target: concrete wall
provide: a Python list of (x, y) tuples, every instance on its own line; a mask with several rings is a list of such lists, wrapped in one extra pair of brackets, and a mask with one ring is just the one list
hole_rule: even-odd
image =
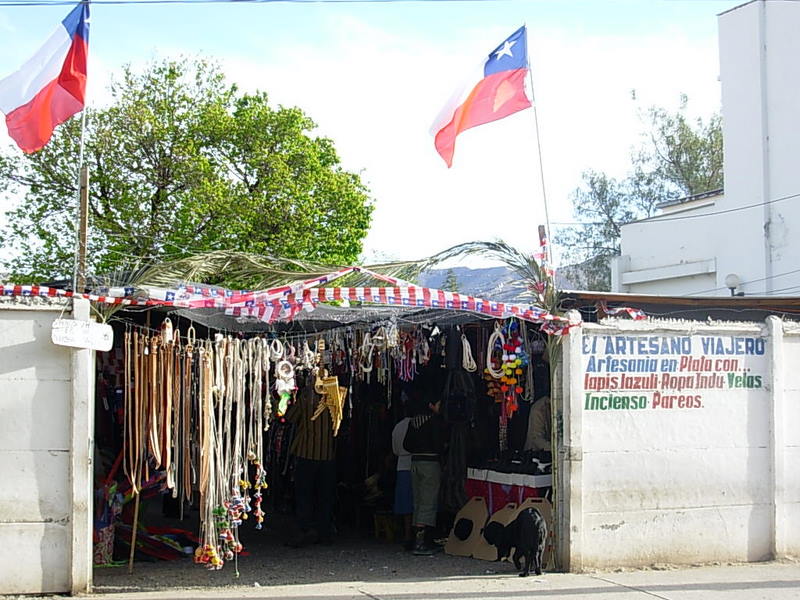
[[(683, 295), (688, 294), (718, 295), (716, 254), (722, 239), (729, 237), (729, 232), (719, 227), (709, 227), (708, 219), (713, 217), (694, 218), (698, 215), (714, 213), (724, 202), (724, 198), (720, 195), (698, 207), (687, 210), (675, 210), (647, 221), (630, 223), (622, 227), (621, 250), (622, 254), (612, 260), (612, 290), (617, 291), (641, 294)], [(678, 220), (687, 215), (693, 215), (690, 219)]]
[(797, 470), (796, 466), (800, 463), (800, 427), (797, 426), (800, 420), (800, 370), (795, 366), (800, 365), (800, 326), (784, 327), (783, 362), (783, 377), (782, 386), (784, 393), (782, 400), (782, 418), (778, 419), (777, 435), (783, 438), (782, 456), (777, 457), (784, 476), (776, 491), (779, 501), (776, 516), (777, 521), (784, 524), (777, 539), (777, 551), (779, 555), (800, 556), (800, 477), (796, 476)]
[[(800, 204), (798, 200), (797, 156), (800, 152), (800, 76), (800, 35), (800, 2), (756, 0), (721, 14), (718, 19), (721, 93), (724, 147), (724, 197), (717, 198), (715, 205), (625, 226), (622, 230), (622, 256), (611, 266), (615, 275), (612, 290), (634, 293), (729, 295), (724, 282), (727, 274), (737, 274), (743, 283), (739, 289), (748, 295), (792, 295), (800, 290)], [(713, 270), (698, 274), (698, 262), (711, 265)], [(706, 217), (698, 216), (712, 212), (717, 214)]]
[[(50, 338), (52, 322), (64, 313), (65, 319), (71, 316), (71, 302), (46, 299), (22, 299), (0, 298), (0, 385), (4, 391), (0, 398), (0, 553), (0, 594), (70, 592), (87, 592), (91, 583), (91, 487), (89, 453), (93, 431), (91, 416), (93, 352), (53, 345)], [(88, 319), (88, 302), (79, 300), (76, 312)]]
[(722, 323), (613, 321), (605, 325), (585, 324), (564, 338), (563, 439), (561, 443), (563, 506), (568, 519), (561, 557), (572, 571), (595, 567), (638, 566), (664, 562), (686, 564), (715, 561), (759, 561), (800, 551), (800, 474), (792, 467), (800, 456), (800, 411), (798, 407), (800, 336), (797, 326), (771, 317), (764, 323)]

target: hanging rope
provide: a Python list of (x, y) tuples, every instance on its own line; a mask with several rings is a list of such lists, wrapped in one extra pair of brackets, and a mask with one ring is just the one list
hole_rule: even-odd
[(270, 347), (270, 354), (269, 358), (274, 362), (279, 361), (284, 358), (285, 349), (282, 343), (279, 339), (276, 338), (271, 341)]
[(494, 379), (499, 379), (503, 376), (503, 372), (501, 368), (495, 368), (493, 360), (494, 350), (497, 345), (502, 349), (505, 343), (505, 339), (502, 333), (502, 328), (499, 322), (495, 323), (494, 331), (491, 335), (487, 344), (486, 361), (486, 370)]
[[(375, 349), (375, 345), (372, 342), (371, 336), (369, 332), (365, 332), (362, 341), (361, 347), (359, 353), (359, 364), (360, 372), (364, 374), (369, 374), (373, 369), (373, 354)], [(368, 376), (366, 381), (369, 381)]]
[(468, 372), (475, 372), (477, 369), (477, 365), (473, 357), (470, 344), (465, 334), (461, 334), (462, 348), (462, 367)]

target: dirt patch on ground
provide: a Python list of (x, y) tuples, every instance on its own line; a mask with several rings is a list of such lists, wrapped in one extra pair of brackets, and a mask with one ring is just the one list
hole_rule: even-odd
[(332, 545), (315, 544), (302, 548), (292, 548), (284, 545), (285, 535), (279, 526), (271, 526), (259, 531), (243, 526), (240, 535), (248, 555), (238, 558), (238, 572), (234, 562), (227, 562), (222, 570), (210, 571), (186, 558), (179, 561), (135, 562), (133, 574), (128, 574), (127, 566), (96, 568), (94, 572), (95, 591), (102, 593), (149, 591), (182, 588), (243, 586), (250, 587), (316, 583), (325, 582), (417, 580), (438, 577), (489, 576), (506, 572), (510, 575), (516, 573), (514, 566), (506, 562), (490, 562), (439, 553), (433, 556), (416, 556), (404, 550), (399, 543), (391, 543), (370, 537), (368, 533), (346, 532), (339, 535)]

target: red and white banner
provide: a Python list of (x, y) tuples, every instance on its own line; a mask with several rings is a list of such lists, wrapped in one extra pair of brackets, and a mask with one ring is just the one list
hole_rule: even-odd
[[(292, 320), (303, 310), (312, 311), (318, 303), (343, 301), (401, 307), (452, 310), (470, 312), (500, 319), (514, 317), (534, 323), (543, 324), (543, 330), (554, 335), (566, 334), (571, 326), (578, 325), (537, 307), (493, 301), (449, 291), (412, 285), (404, 281), (375, 273), (359, 267), (349, 267), (337, 272), (288, 285), (259, 291), (237, 291), (205, 286), (179, 286), (173, 289), (163, 288), (146, 288), (138, 291), (132, 287), (109, 288), (101, 294), (79, 294), (69, 291), (45, 286), (8, 284), (0, 285), (0, 295), (12, 296), (79, 297), (95, 302), (115, 305), (148, 306), (163, 306), (181, 308), (216, 308), (234, 316), (252, 316), (269, 323), (281, 320)], [(402, 284), (388, 287), (316, 287), (354, 272), (362, 272), (387, 282)], [(146, 292), (147, 298), (135, 296)]]

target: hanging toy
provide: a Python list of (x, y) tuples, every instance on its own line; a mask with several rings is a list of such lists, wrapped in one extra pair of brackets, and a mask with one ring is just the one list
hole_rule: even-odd
[(502, 375), (500, 379), (501, 384), (500, 388), (506, 403), (506, 412), (511, 417), (518, 409), (518, 400), (524, 392), (523, 380), (524, 367), (528, 365), (529, 358), (523, 348), (523, 342), (520, 332), (519, 324), (514, 320), (510, 320), (503, 329), (504, 337), (502, 360)]
[(255, 494), (253, 494), (253, 518), (256, 523), (256, 529), (261, 529), (264, 522), (264, 512), (261, 506), (261, 490), (267, 489), (267, 472), (256, 462), (256, 481), (252, 488), (255, 489)]
[(224, 563), (220, 557), (216, 547), (210, 544), (204, 544), (206, 545), (200, 546), (195, 550), (194, 562), (198, 564), (204, 564), (209, 570), (220, 570)]
[(282, 417), (288, 408), (288, 404), (292, 393), (296, 388), (294, 376), (294, 368), (288, 360), (280, 360), (275, 367), (275, 390), (279, 397), (279, 401), (277, 409), (277, 416)]
[(255, 494), (254, 492), (252, 503), (252, 511), (256, 524), (255, 529), (260, 530), (264, 521), (265, 514), (261, 506), (262, 502), (262, 497), (261, 490), (269, 488), (266, 479), (266, 472), (259, 463), (255, 463), (256, 467), (256, 474), (254, 486)]
[(252, 510), (253, 514), (256, 524), (255, 529), (261, 530), (263, 526), (264, 517), (264, 513), (261, 507), (262, 499), (262, 495), (260, 489), (258, 489), (253, 496), (252, 505)]

